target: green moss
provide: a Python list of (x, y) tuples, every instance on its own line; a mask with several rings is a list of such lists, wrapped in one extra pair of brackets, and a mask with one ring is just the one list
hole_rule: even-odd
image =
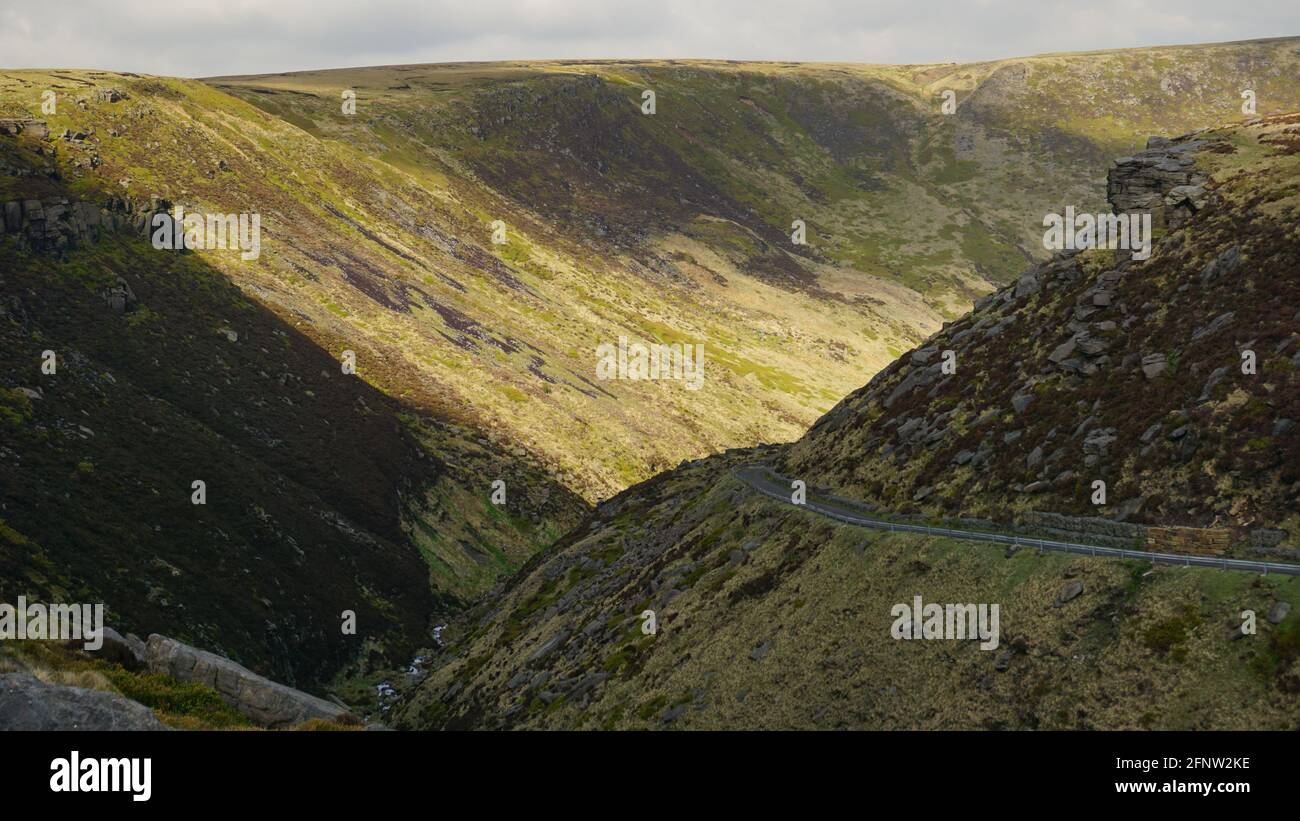
[(1189, 606), (1182, 614), (1159, 621), (1146, 629), (1142, 636), (1142, 642), (1148, 649), (1163, 657), (1168, 656), (1173, 662), (1183, 662), (1186, 657), (1186, 643), (1192, 630), (1202, 622), (1199, 617)]
[(17, 388), (10, 389), (0, 388), (0, 419), (6, 426), (17, 427), (33, 417), (33, 408), (30, 398)]
[(510, 385), (498, 385), (499, 390), (509, 399), (513, 402), (520, 403), (528, 402), (530, 398), (528, 394)]
[(669, 696), (661, 694), (642, 704), (637, 710), (637, 716), (644, 720), (649, 720), (659, 713), (669, 705)]

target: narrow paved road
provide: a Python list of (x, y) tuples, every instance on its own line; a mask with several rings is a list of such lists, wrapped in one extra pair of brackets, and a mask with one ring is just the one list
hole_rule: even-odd
[[(853, 509), (861, 507), (852, 501), (830, 496), (816, 496), (810, 490), (803, 508), (847, 524), (876, 529), (922, 533), (929, 535), (1097, 556), (1133, 559), (1160, 563), (1262, 573), (1279, 573), (1300, 576), (1300, 564), (1152, 552), (1033, 538), (1023, 536), (913, 524), (906, 524), (871, 518)], [(792, 506), (791, 480), (776, 473), (762, 465), (747, 465), (733, 470), (733, 475), (755, 491)]]

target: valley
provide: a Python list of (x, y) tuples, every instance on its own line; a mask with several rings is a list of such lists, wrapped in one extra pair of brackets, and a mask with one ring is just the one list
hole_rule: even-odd
[[(191, 79), (91, 70), (0, 70), (0, 599), (104, 601), (109, 625), (218, 654), (247, 673), (358, 705), (402, 728), (1294, 728), (1298, 653), (1295, 578), (963, 543), (936, 533), (877, 532), (777, 501), (740, 472), (755, 465), (875, 517), (1262, 566), (1297, 560), (1297, 167), (1300, 37), (918, 65), (660, 60), (568, 60), (387, 66)], [(1003, 635), (996, 654), (936, 641), (900, 649), (889, 637), (889, 607), (921, 591), (928, 602), (1000, 603)], [(1246, 640), (1232, 633), (1243, 609), (1283, 615)], [(80, 661), (29, 654), (12, 658), (84, 673)], [(1119, 249), (1088, 233), (1085, 221), (1118, 229)], [(644, 611), (655, 611), (658, 633), (640, 631)]]

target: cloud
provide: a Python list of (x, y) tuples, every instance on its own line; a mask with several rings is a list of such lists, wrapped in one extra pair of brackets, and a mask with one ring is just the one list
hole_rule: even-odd
[(703, 58), (902, 63), (972, 61), (1039, 53), (1286, 36), (1300, 32), (1300, 5), (1292, 1), (1231, 4), (1216, 0), (1182, 0), (1177, 4), (1147, 0), (1096, 0), (1089, 4), (1015, 0), (930, 0), (926, 3), (867, 0), (585, 0), (237, 0), (161, 3), (150, 0), (61, 0), (0, 8), (0, 61), (8, 68), (98, 68), (184, 76), (254, 73), (397, 63), (556, 58)]

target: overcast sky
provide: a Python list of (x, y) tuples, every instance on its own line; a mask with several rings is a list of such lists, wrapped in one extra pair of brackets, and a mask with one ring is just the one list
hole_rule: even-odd
[(0, 68), (96, 68), (182, 76), (206, 76), (399, 63), (546, 58), (708, 58), (906, 63), (982, 60), (1047, 52), (1236, 40), (1300, 34), (1300, 1), (1275, 0), (1095, 0), (1069, 3), (1040, 0), (915, 0), (889, 3), (870, 0), (314, 0), (49, 0), (43, 2), (0, 0)]

